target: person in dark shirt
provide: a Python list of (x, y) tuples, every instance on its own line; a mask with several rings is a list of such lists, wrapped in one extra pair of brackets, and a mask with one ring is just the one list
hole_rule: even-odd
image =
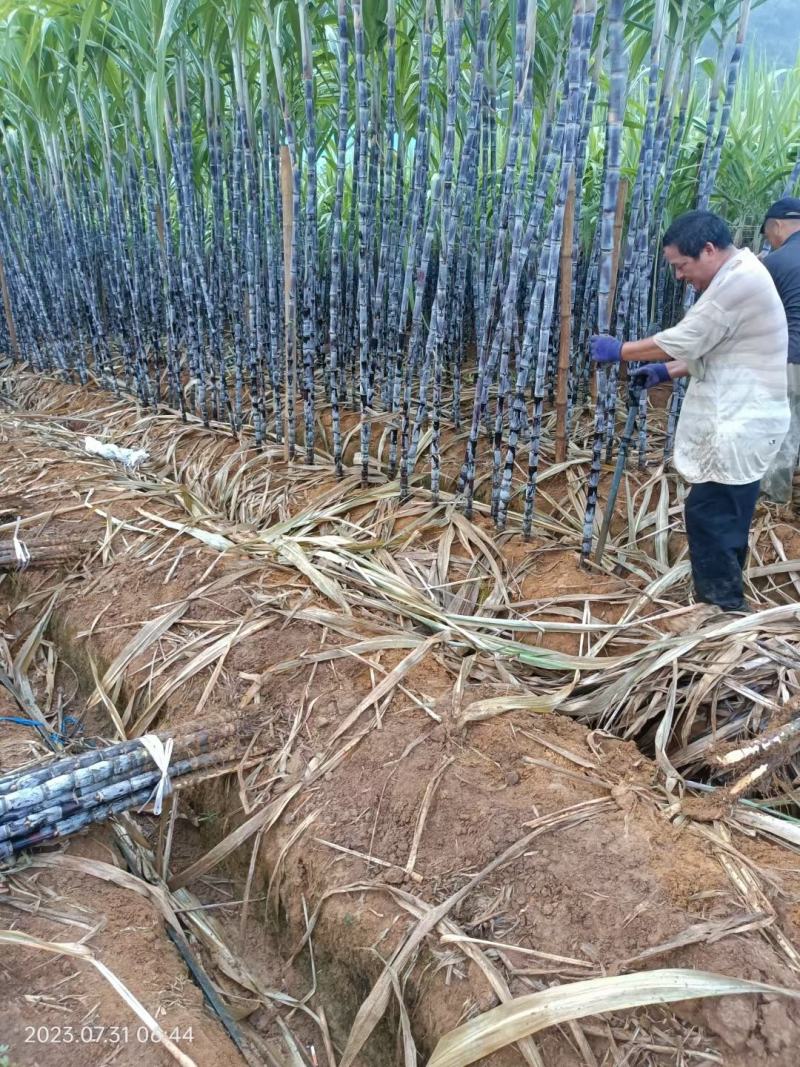
[(780, 504), (793, 504), (795, 511), (800, 512), (800, 485), (796, 480), (800, 450), (800, 198), (784, 197), (769, 208), (761, 231), (773, 250), (764, 260), (764, 264), (770, 273), (785, 309), (789, 331), (787, 376), (791, 418), (790, 428), (772, 465), (762, 479), (761, 490), (768, 499)]

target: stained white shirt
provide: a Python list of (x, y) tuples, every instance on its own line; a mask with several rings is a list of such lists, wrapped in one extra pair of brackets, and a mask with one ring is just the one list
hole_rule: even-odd
[(785, 311), (768, 271), (749, 249), (741, 249), (721, 267), (708, 287), (678, 325), (654, 335), (653, 339), (670, 357), (686, 362), (691, 375), (676, 430), (673, 462), (678, 472), (689, 483), (711, 481), (724, 484), (746, 484), (762, 478), (776, 455), (789, 426), (790, 412), (787, 396), (788, 332)]

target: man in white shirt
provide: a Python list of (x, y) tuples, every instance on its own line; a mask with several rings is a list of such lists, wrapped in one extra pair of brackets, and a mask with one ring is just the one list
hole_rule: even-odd
[(788, 335), (785, 311), (768, 271), (749, 250), (734, 247), (727, 223), (709, 211), (692, 211), (677, 218), (662, 237), (663, 252), (677, 279), (691, 284), (701, 295), (679, 324), (644, 340), (622, 343), (616, 338), (597, 336), (590, 339), (592, 357), (598, 362), (635, 361), (650, 364), (639, 371), (646, 388), (686, 375), (690, 377), (676, 432), (673, 464), (690, 487), (684, 511), (696, 600), (724, 611), (745, 611), (742, 571), (746, 559), (749, 531), (761, 480), (777, 453), (789, 425), (786, 372)]

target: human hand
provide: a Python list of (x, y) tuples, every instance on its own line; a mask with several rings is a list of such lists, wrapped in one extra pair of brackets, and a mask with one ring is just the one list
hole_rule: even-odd
[(600, 363), (611, 364), (620, 362), (621, 358), (622, 342), (615, 338), (609, 335), (595, 335), (590, 338), (590, 354), (593, 361)]
[(660, 384), (663, 384), (671, 380), (668, 368), (665, 363), (651, 363), (642, 367), (636, 372), (635, 377), (643, 388), (648, 390)]

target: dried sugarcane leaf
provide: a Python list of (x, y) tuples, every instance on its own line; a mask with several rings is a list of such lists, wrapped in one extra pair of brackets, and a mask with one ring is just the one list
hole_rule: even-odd
[(52, 613), (61, 590), (61, 586), (53, 594), (47, 604), (44, 611), (31, 630), (11, 665), (12, 679), (17, 690), (23, 699), (22, 705), (27, 713), (46, 725), (46, 720), (39, 706), (28, 677), (28, 672), (49, 623)]
[(146, 881), (114, 865), (101, 861), (60, 852), (53, 853), (35, 853), (27, 859), (28, 866), (64, 870), (99, 878), (136, 893), (148, 899), (157, 906), (167, 922), (179, 932), (180, 926), (168, 893), (161, 886)]
[(682, 778), (671, 762), (666, 749), (672, 737), (672, 729), (675, 707), (678, 682), (678, 669), (677, 662), (672, 663), (672, 676), (665, 706), (655, 736), (655, 754), (656, 760), (661, 770), (665, 774), (667, 792), (671, 792)]
[(427, 1067), (465, 1067), (520, 1039), (557, 1024), (594, 1015), (653, 1004), (661, 1004), (713, 996), (762, 993), (800, 998), (800, 991), (706, 972), (680, 969), (665, 969), (620, 976), (610, 976), (558, 986), (502, 1004), (455, 1029), (440, 1039)]
[(287, 561), (308, 578), (323, 595), (337, 605), (346, 614), (351, 614), (350, 606), (339, 583), (334, 579), (326, 575), (310, 561), (297, 543), (284, 537), (279, 543), (279, 557)]
[(162, 516), (152, 513), (140, 508), (138, 512), (145, 517), (161, 525), (192, 537), (210, 547), (222, 552), (234, 547), (234, 542), (222, 535), (170, 520)]
[(136, 737), (147, 731), (165, 701), (190, 678), (222, 656), (226, 655), (234, 645), (241, 642), (272, 623), (273, 617), (252, 620), (245, 624), (239, 624), (233, 632), (215, 640), (204, 648), (168, 680), (147, 704), (129, 731), (130, 735)]
[(409, 1016), (399, 979), (393, 970), (390, 971), (392, 986), (399, 1007), (404, 1067), (417, 1067), (418, 1057), (416, 1046), (414, 1042)]
[(412, 649), (420, 644), (422, 639), (413, 634), (404, 635), (400, 634), (396, 636), (377, 637), (361, 640), (349, 645), (342, 645), (315, 653), (308, 653), (290, 660), (283, 660), (270, 666), (260, 676), (265, 680), (269, 675), (295, 670), (299, 667), (316, 663), (329, 661), (374, 651)]
[(741, 934), (753, 929), (763, 929), (774, 922), (774, 916), (763, 912), (755, 912), (736, 915), (724, 919), (693, 924), (673, 937), (646, 949), (632, 957), (626, 958), (615, 965), (612, 970), (628, 969), (632, 965), (692, 944), (705, 943), (714, 943), (730, 935)]
[(89, 654), (88, 658), (93, 680), (95, 685), (95, 703), (101, 702), (107, 711), (117, 734), (120, 740), (126, 740), (127, 736), (124, 724), (110, 695), (107, 693), (93, 657)]
[(455, 720), (458, 725), (486, 720), (508, 712), (517, 711), (525, 711), (541, 714), (545, 714), (556, 710), (570, 694), (574, 688), (575, 683), (573, 682), (549, 694), (538, 694), (522, 693), (474, 701), (462, 710)]
[(669, 528), (669, 484), (666, 476), (662, 476), (661, 480), (659, 501), (656, 511), (656, 528), (654, 536), (656, 559), (665, 571), (669, 570), (668, 546)]
[(393, 690), (407, 673), (424, 659), (430, 649), (435, 645), (448, 639), (450, 635), (446, 632), (433, 635), (413, 650), (395, 667), (390, 671), (386, 675), (340, 724), (332, 735), (329, 744), (338, 739), (350, 728), (367, 709), (376, 703)]
[(141, 654), (156, 641), (176, 622), (184, 615), (188, 607), (188, 603), (184, 601), (176, 605), (163, 615), (144, 624), (141, 628), (119, 653), (108, 667), (101, 680), (102, 690), (99, 684), (90, 698), (87, 707), (92, 708), (103, 700), (102, 691), (112, 688), (120, 678), (131, 661)]
[(479, 553), (494, 576), (495, 583), (484, 603), (484, 609), (488, 611), (503, 604), (508, 605), (508, 592), (497, 559), (498, 554), (496, 545), (482, 530), (469, 521), (452, 506), (448, 511), (448, 515), (456, 525), (460, 534), (466, 542), (476, 547)]

